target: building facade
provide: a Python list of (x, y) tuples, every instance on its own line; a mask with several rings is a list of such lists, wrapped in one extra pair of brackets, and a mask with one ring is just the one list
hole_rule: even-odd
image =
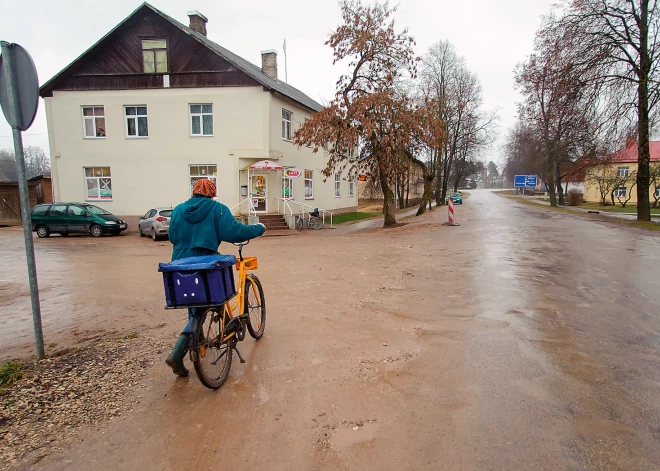
[(118, 215), (139, 216), (152, 207), (173, 206), (187, 199), (196, 179), (209, 178), (216, 182), (219, 200), (231, 208), (235, 214), (283, 212), (285, 206), (299, 210), (311, 207), (340, 212), (357, 208), (357, 195), (349, 192), (349, 182), (339, 176), (339, 184), (322, 176), (328, 158), (323, 152), (293, 145), (293, 133), (321, 106), (300, 91), (278, 79), (276, 51), (262, 51), (262, 67), (257, 67), (206, 38), (206, 18), (198, 12), (189, 12), (190, 26), (186, 26), (145, 3), (76, 60), (41, 88), (46, 105), (52, 166), (53, 190), (56, 201), (84, 201), (94, 203)]
[[(637, 143), (629, 142), (626, 148), (616, 153), (601, 163), (588, 167), (585, 177), (583, 199), (588, 202), (601, 202), (603, 195), (607, 204), (611, 204), (613, 198), (615, 203), (623, 203), (635, 205), (637, 202), (637, 195), (636, 178), (638, 166), (638, 160)], [(660, 141), (651, 141), (650, 146), (650, 161), (651, 173), (660, 172)], [(660, 199), (660, 180), (656, 179), (649, 189), (650, 201)]]

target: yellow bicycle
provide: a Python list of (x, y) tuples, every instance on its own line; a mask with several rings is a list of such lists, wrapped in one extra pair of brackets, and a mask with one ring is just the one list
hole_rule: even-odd
[(262, 284), (256, 275), (248, 272), (258, 269), (257, 257), (243, 257), (242, 248), (250, 242), (237, 244), (239, 257), (236, 261), (235, 269), (238, 273), (237, 284), (237, 295), (221, 304), (197, 307), (193, 320), (193, 326), (189, 346), (189, 352), (197, 375), (204, 386), (213, 389), (220, 388), (227, 380), (232, 361), (232, 355), (234, 350), (242, 363), (246, 363), (237, 348), (237, 343), (245, 339), (246, 329), (256, 341), (263, 336), (266, 323), (266, 307)]

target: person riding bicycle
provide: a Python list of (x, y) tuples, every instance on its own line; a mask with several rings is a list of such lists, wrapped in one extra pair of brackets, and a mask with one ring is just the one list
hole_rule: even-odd
[[(176, 206), (172, 213), (169, 229), (169, 239), (173, 246), (172, 261), (190, 257), (216, 254), (221, 242), (239, 243), (261, 236), (267, 230), (262, 223), (247, 225), (238, 222), (232, 214), (228, 207), (221, 203), (213, 200), (216, 195), (216, 185), (208, 179), (201, 179), (196, 181), (193, 190), (193, 196), (187, 201)], [(187, 376), (189, 372), (185, 367), (183, 362), (188, 346), (195, 309), (188, 309), (188, 322), (179, 337), (172, 351), (167, 357), (166, 362), (177, 376)]]

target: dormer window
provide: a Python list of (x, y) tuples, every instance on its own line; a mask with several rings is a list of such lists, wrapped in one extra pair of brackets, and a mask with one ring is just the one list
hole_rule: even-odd
[(146, 40), (142, 40), (143, 61), (144, 73), (154, 74), (155, 73), (168, 73), (167, 58), (167, 43), (165, 39), (152, 39)]

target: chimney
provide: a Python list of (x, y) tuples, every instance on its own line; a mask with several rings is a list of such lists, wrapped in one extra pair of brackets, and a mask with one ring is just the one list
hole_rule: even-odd
[(206, 24), (208, 20), (205, 16), (198, 11), (190, 11), (186, 13), (189, 17), (190, 21), (189, 28), (207, 37), (207, 31)]
[(636, 137), (632, 135), (628, 135), (626, 139), (626, 148), (628, 148), (634, 146), (636, 143)]
[(261, 50), (262, 62), (262, 66), (261, 70), (266, 74), (277, 81), (278, 76), (277, 69), (277, 53), (273, 48), (268, 50)]

